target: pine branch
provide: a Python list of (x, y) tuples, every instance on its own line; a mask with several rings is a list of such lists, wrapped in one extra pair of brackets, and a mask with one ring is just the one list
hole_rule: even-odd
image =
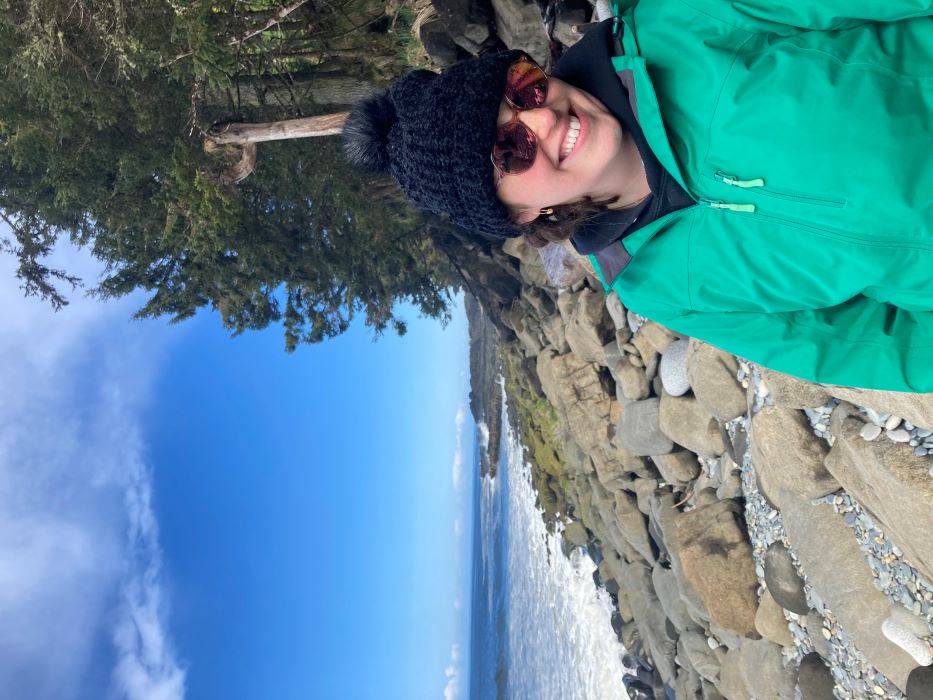
[[(268, 30), (277, 25), (287, 16), (308, 2), (308, 0), (295, 0), (290, 4), (281, 7), (270, 15), (267, 21), (259, 27), (249, 30), (243, 34), (232, 38), (227, 44), (230, 46), (240, 45), (252, 38)], [(169, 61), (164, 62), (160, 64), (160, 68), (166, 68), (183, 59), (192, 56), (194, 51), (189, 51), (178, 55)]]

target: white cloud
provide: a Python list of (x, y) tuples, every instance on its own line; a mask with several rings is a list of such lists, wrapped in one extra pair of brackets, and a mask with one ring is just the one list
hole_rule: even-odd
[(451, 663), (445, 670), (445, 674), (447, 681), (444, 691), (444, 696), (445, 700), (455, 700), (460, 697), (461, 689), (460, 677), (461, 671), (460, 660), (461, 662), (460, 646), (457, 642), (452, 645), (451, 658)]
[[(79, 298), (56, 315), (41, 301), (21, 297), (9, 257), (0, 255), (0, 389), (0, 627), (0, 684), (6, 697), (65, 700), (90, 696), (89, 680), (102, 659), (117, 658), (109, 694), (125, 699), (178, 700), (184, 696), (185, 672), (176, 659), (166, 631), (166, 608), (158, 530), (151, 506), (151, 476), (145, 464), (138, 419), (147, 401), (165, 343), (154, 336), (154, 325), (128, 322), (134, 302), (102, 304)], [(93, 279), (96, 267), (87, 256), (68, 252), (52, 263)]]
[(452, 478), (454, 487), (459, 491), (463, 483), (463, 463), (464, 459), (463, 438), (463, 430), (466, 420), (466, 414), (464, 406), (462, 404), (458, 409), (455, 420), (455, 424), (457, 429), (455, 451), (452, 468)]
[(127, 489), (125, 498), (130, 522), (130, 535), (135, 562), (129, 569), (129, 574), (122, 587), (122, 606), (114, 632), (114, 642), (118, 656), (114, 679), (116, 689), (129, 700), (174, 700), (184, 697), (185, 672), (179, 665), (164, 630), (165, 606), (161, 571), (162, 563), (158, 543), (158, 527), (151, 506), (151, 481), (148, 472), (137, 462), (134, 469), (134, 481)]

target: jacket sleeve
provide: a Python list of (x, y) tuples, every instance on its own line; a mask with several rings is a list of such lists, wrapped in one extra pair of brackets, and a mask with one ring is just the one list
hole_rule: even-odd
[(651, 317), (678, 332), (698, 338), (758, 364), (811, 381), (864, 388), (917, 392), (933, 392), (933, 311), (913, 311), (903, 309), (859, 295), (845, 303), (831, 308), (776, 313), (688, 311), (667, 319)]
[(844, 29), (866, 22), (893, 22), (910, 18), (933, 15), (933, 0), (698, 0), (682, 0), (688, 5), (702, 9), (712, 15), (752, 32), (782, 33), (780, 27), (808, 30), (831, 30)]

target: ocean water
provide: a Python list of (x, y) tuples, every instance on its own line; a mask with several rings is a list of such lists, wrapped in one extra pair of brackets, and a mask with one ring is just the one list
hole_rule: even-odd
[[(500, 446), (497, 477), (482, 477), (474, 493), (470, 699), (484, 700), (624, 700), (622, 655), (625, 651), (611, 628), (612, 605), (608, 593), (594, 586), (593, 573), (597, 567), (583, 550), (576, 550), (569, 559), (562, 553), (559, 535), (548, 534), (535, 501), (530, 478), (531, 465), (525, 461), (521, 446), (511, 431), (504, 429)], [(503, 426), (508, 426), (507, 405), (503, 405)], [(481, 442), (483, 431), (479, 425), (478, 435)]]

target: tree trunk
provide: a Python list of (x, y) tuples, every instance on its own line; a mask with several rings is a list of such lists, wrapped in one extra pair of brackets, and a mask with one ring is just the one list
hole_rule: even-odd
[(209, 135), (210, 140), (219, 145), (233, 144), (240, 145), (267, 141), (335, 135), (340, 133), (349, 112), (340, 112), (326, 115), (267, 123), (246, 124), (242, 123), (231, 123), (212, 129)]
[(376, 85), (341, 71), (327, 71), (322, 73), (296, 76), (293, 80), (285, 76), (246, 77), (238, 78), (234, 89), (218, 90), (209, 90), (206, 96), (206, 103), (217, 105), (234, 104), (243, 107), (258, 107), (264, 105), (294, 105), (301, 108), (301, 102), (307, 100), (319, 106), (350, 106), (372, 95), (377, 89)]

